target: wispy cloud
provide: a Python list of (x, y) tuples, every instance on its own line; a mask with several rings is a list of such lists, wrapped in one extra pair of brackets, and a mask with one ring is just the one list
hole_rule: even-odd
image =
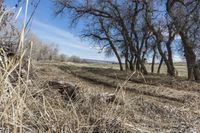
[(89, 43), (89, 42), (84, 41), (84, 42), (78, 37), (66, 30), (61, 29), (55, 26), (43, 22), (37, 21), (39, 20), (34, 20), (32, 26), (33, 33), (34, 33), (44, 41), (51, 42), (58, 44), (58, 45), (60, 52), (66, 54), (70, 56), (72, 55), (76, 55), (81, 57), (82, 58), (94, 59), (103, 60), (109, 60), (116, 61), (115, 57), (107, 59), (102, 52), (100, 55), (98, 52), (99, 51), (98, 48), (94, 47), (92, 47)]
[(51, 25), (41, 22), (37, 20), (34, 20), (33, 25), (33, 32), (35, 32), (40, 38), (53, 42), (58, 43), (56, 44), (61, 45), (63, 46), (75, 48), (83, 50), (91, 50), (90, 45), (84, 42), (82, 42), (80, 38), (75, 36), (71, 33), (67, 31), (63, 30)]

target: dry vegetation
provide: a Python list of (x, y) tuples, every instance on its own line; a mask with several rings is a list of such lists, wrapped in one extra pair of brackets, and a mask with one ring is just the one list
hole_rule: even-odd
[[(80, 90), (78, 97), (78, 100), (72, 103), (78, 106), (72, 107), (78, 116), (78, 122), (83, 120), (85, 121), (78, 124), (84, 124), (79, 126), (84, 128), (76, 129), (82, 132), (84, 130), (88, 132), (95, 132), (97, 127), (99, 132), (199, 132), (199, 94), (199, 84), (181, 79), (173, 79), (165, 75), (165, 80), (159, 75), (151, 75), (144, 77), (138, 74), (125, 74), (118, 70), (111, 69), (86, 66), (79, 67), (70, 63), (56, 64), (37, 64), (38, 67), (37, 72), (44, 81), (48, 80), (53, 81), (64, 81), (79, 86)], [(118, 102), (114, 101), (110, 103), (103, 96), (108, 94), (115, 94)], [(92, 122), (93, 125), (87, 120), (91, 118), (95, 121)], [(83, 101), (80, 105), (79, 100)], [(159, 80), (156, 85), (155, 81)], [(75, 115), (73, 119), (77, 119)], [(87, 118), (82, 118), (83, 115)]]
[[(115, 69), (115, 65), (95, 64), (58, 63), (54, 62), (46, 63), (31, 62), (35, 58), (32, 53), (34, 50), (33, 45), (35, 41), (26, 41), (25, 36), (25, 30), (26, 23), (24, 23), (20, 32), (16, 35), (18, 39), (17, 44), (17, 51), (11, 57), (10, 54), (1, 43), (0, 56), (0, 132), (12, 132), (16, 133), (29, 132), (35, 133), (36, 132), (57, 133), (61, 132), (72, 133), (127, 133), (177, 132), (196, 133), (200, 132), (200, 113), (199, 109), (200, 103), (200, 83), (189, 81), (182, 77), (171, 77), (164, 74), (151, 74), (144, 76), (141, 72), (128, 71), (126, 72)], [(8, 43), (3, 40), (5, 45)], [(47, 55), (45, 60), (50, 57)], [(4, 15), (0, 14), (2, 19)], [(55, 53), (51, 50), (46, 50)], [(185, 71), (182, 66), (181, 69)], [(45, 49), (42, 45), (42, 49)]]
[[(14, 71), (18, 72), (18, 69), (8, 69), (9, 63), (4, 70), (8, 70), (1, 76), (1, 126), (10, 132), (63, 132), (111, 132), (115, 133), (128, 132), (184, 132), (199, 132), (200, 113), (199, 110), (199, 84), (194, 82), (190, 82), (180, 78), (175, 79), (164, 75), (149, 75), (144, 77), (140, 74), (131, 72), (125, 73), (115, 69), (107, 68), (99, 68), (94, 66), (68, 63), (36, 63), (33, 67), (34, 73), (29, 76), (31, 80), (27, 80), (27, 74), (19, 78), (20, 84), (14, 84), (9, 80), (14, 73), (9, 71)], [(71, 92), (72, 89), (76, 90)]]

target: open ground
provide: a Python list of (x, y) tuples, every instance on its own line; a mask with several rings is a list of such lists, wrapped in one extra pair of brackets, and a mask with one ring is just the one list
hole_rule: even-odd
[[(99, 108), (98, 112), (100, 116), (110, 120), (113, 125), (107, 126), (103, 124), (106, 128), (108, 126), (111, 130), (106, 129), (102, 132), (106, 131), (115, 132), (191, 132), (200, 132), (199, 124), (200, 124), (199, 100), (200, 84), (191, 81), (187, 81), (185, 77), (172, 78), (164, 74), (150, 74), (144, 77), (142, 74), (134, 72), (129, 72), (125, 73), (115, 69), (115, 65), (95, 64), (66, 63), (65, 63), (36, 63), (37, 68), (36, 71), (40, 81), (63, 81), (80, 87), (82, 93), (88, 96), (91, 95), (95, 96), (103, 94), (114, 94), (119, 102), (106, 103), (106, 105), (96, 104)], [(186, 71), (184, 65), (180, 65), (176, 68), (179, 70)], [(94, 120), (93, 126), (99, 122), (97, 115)], [(96, 115), (93, 111), (97, 109), (95, 107), (87, 110), (92, 112)], [(118, 130), (120, 122), (122, 124), (123, 130)], [(83, 112), (78, 115), (86, 115)], [(82, 107), (78, 106), (78, 111)], [(110, 109), (106, 111), (103, 109), (109, 109)], [(92, 117), (91, 114), (88, 116)]]

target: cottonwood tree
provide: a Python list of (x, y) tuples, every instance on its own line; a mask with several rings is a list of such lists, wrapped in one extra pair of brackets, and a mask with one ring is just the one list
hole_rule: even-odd
[(194, 76), (196, 80), (200, 80), (199, 73), (199, 68), (196, 61), (197, 56), (199, 52), (200, 32), (199, 24), (200, 14), (199, 0), (161, 0), (163, 1), (136, 0), (132, 1), (128, 0), (123, 1), (119, 0), (72, 0), (54, 0), (57, 15), (70, 12), (70, 15), (72, 19), (72, 23), (76, 23), (80, 20), (87, 20), (84, 21), (89, 28), (83, 31), (84, 32), (83, 36), (90, 38), (108, 55), (115, 55), (119, 63), (120, 69), (123, 70), (122, 63), (124, 59), (125, 70), (131, 69), (141, 71), (145, 74), (148, 73), (144, 64), (147, 56), (149, 55), (153, 55), (151, 72), (154, 73), (155, 56), (160, 56), (160, 68), (163, 61), (167, 68), (167, 73), (171, 76), (176, 76), (176, 71), (174, 64), (173, 56), (177, 54), (171, 47), (176, 47), (176, 37), (180, 36), (182, 42), (181, 42), (187, 63), (188, 73), (188, 77), (190, 80)]
[(185, 0), (167, 0), (166, 7), (166, 9), (174, 24), (175, 24), (176, 30), (180, 36), (182, 41), (182, 45), (184, 49), (185, 56), (187, 64), (188, 75), (188, 79), (193, 79), (194, 76), (195, 80), (200, 80), (200, 75), (198, 66), (196, 66), (196, 57), (195, 50), (197, 47), (199, 43), (199, 38), (200, 28), (199, 30), (200, 22), (200, 1), (198, 0), (189, 0), (191, 1)]
[[(161, 16), (165, 15), (166, 16), (165, 18), (161, 17), (159, 17), (159, 11), (154, 8), (157, 8), (153, 6), (155, 1), (150, 1), (145, 3), (145, 20), (147, 24), (149, 29), (155, 37), (156, 42), (156, 46), (161, 57), (161, 59), (160, 64), (158, 68), (159, 68), (161, 67), (163, 60), (167, 67), (167, 73), (172, 76), (175, 76), (175, 69), (173, 63), (173, 59), (172, 50), (171, 46), (175, 38), (176, 32), (174, 31), (173, 24), (169, 19), (169, 18), (166, 13), (162, 13)], [(159, 69), (158, 70), (159, 73)], [(165, 49), (167, 50), (164, 50)]]
[[(96, 0), (90, 1), (86, 0), (82, 1), (56, 0), (55, 3), (58, 10), (57, 10), (56, 14), (58, 14), (62, 13), (66, 10), (72, 12), (73, 20), (73, 22), (81, 18), (85, 17), (90, 20), (93, 21), (94, 17), (99, 20), (103, 19), (103, 22), (108, 22), (113, 25), (114, 25), (115, 29), (116, 30), (111, 30), (110, 29), (109, 34), (115, 31), (116, 35), (118, 35), (120, 39), (116, 39), (115, 42), (119, 42), (117, 44), (121, 43), (122, 47), (117, 47), (123, 49), (119, 49), (122, 53), (120, 54), (124, 57), (125, 61), (125, 69), (133, 68), (132, 66), (134, 58), (136, 59), (136, 69), (141, 69), (147, 75), (147, 71), (145, 67), (144, 62), (142, 58), (143, 48), (146, 37), (146, 33), (141, 35), (142, 36), (137, 35), (136, 25), (140, 23), (136, 22), (138, 16), (140, 12), (143, 8), (142, 3), (138, 1), (130, 1), (128, 0), (124, 2), (111, 0)], [(102, 25), (101, 21), (99, 21), (101, 27), (105, 32), (105, 24)], [(112, 50), (117, 52), (117, 48), (114, 44), (115, 47), (112, 48)], [(119, 62), (120, 62), (120, 60), (119, 56), (117, 56), (116, 52), (114, 52), (117, 57)], [(140, 37), (145, 39), (142, 40), (144, 41), (140, 41)], [(109, 43), (110, 47), (111, 42), (111, 40)], [(116, 50), (113, 49), (114, 48), (116, 48)], [(121, 71), (122, 69), (120, 65)], [(137, 41), (134, 40), (137, 39)]]
[(100, 52), (103, 51), (108, 56), (112, 55), (112, 52), (115, 55), (119, 63), (120, 69), (121, 70), (123, 70), (123, 66), (122, 63), (118, 49), (118, 45), (119, 46), (121, 42), (116, 40), (116, 37), (120, 37), (116, 34), (110, 34), (113, 32), (109, 32), (115, 30), (115, 26), (111, 23), (108, 21), (107, 23), (102, 17), (96, 18), (94, 16), (92, 24), (89, 24), (87, 28), (88, 29), (84, 29), (84, 34), (83, 32), (82, 37), (84, 37), (91, 38), (94, 42), (94, 44), (98, 44), (98, 47), (100, 47)]

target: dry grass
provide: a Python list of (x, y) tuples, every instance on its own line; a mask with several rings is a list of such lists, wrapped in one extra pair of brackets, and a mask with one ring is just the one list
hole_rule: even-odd
[[(38, 73), (43, 73), (39, 75), (45, 79), (53, 79), (69, 81), (74, 84), (78, 84), (82, 89), (81, 95), (86, 97), (82, 99), (92, 99), (93, 103), (89, 103), (84, 100), (89, 106), (95, 107), (88, 110), (96, 115), (97, 119), (101, 119), (102, 116), (106, 116), (106, 118), (113, 119), (118, 118), (122, 125), (122, 130), (125, 132), (195, 132), (199, 131), (199, 119), (200, 114), (199, 109), (199, 97), (197, 93), (193, 91), (189, 90), (180, 90), (175, 87), (167, 87), (160, 85), (145, 85), (145, 83), (135, 83), (134, 81), (122, 80), (115, 78), (103, 76), (99, 75), (93, 68), (87, 69), (89, 68), (71, 66), (71, 65), (40, 64), (39, 66)], [(108, 89), (110, 93), (115, 93), (119, 92), (118, 95), (119, 98), (123, 99), (124, 105), (120, 105), (97, 102), (92, 98), (97, 94), (108, 91)], [(102, 75), (103, 71), (106, 73), (107, 69), (101, 69), (103, 70), (97, 69)], [(111, 112), (103, 110), (105, 109), (109, 109), (111, 105), (114, 111), (110, 110)], [(195, 83), (190, 83), (194, 88), (198, 88)], [(96, 90), (101, 88), (102, 85), (104, 85), (103, 91)], [(111, 131), (101, 127), (103, 131), (101, 132)], [(77, 110), (81, 110), (82, 106), (78, 105)], [(117, 73), (117, 71), (112, 72), (110, 68), (109, 70), (111, 73)], [(116, 132), (115, 127), (111, 130)], [(97, 106), (99, 110), (96, 110), (96, 105)], [(45, 73), (49, 75), (45, 77)], [(86, 125), (90, 126), (86, 121)], [(125, 119), (121, 121), (122, 117)], [(120, 75), (122, 73), (118, 71)], [(176, 80), (171, 82), (177, 82)], [(76, 82), (78, 79), (78, 83)], [(127, 90), (123, 90), (126, 88)], [(120, 111), (120, 113), (116, 112)]]
[[(1, 113), (1, 126), (12, 132), (83, 132), (114, 132), (112, 133), (120, 132), (173, 132), (196, 132), (200, 131), (198, 124), (199, 112), (198, 96), (195, 93), (175, 90), (166, 87), (146, 85), (142, 84), (131, 83), (127, 80), (112, 78), (112, 74), (108, 79), (95, 73), (96, 71), (92, 69), (77, 68), (73, 66), (66, 66), (64, 71), (58, 66), (54, 64), (43, 64), (35, 66), (34, 75), (29, 77), (32, 80), (27, 82), (27, 75), (21, 78), (20, 78), (21, 84), (14, 84), (9, 80), (15, 73), (10, 71), (12, 70), (18, 72), (18, 67), (8, 69), (8, 66), (16, 66), (14, 65), (7, 65), (7, 67), (1, 70), (7, 70), (2, 72), (1, 97)], [(48, 81), (58, 79), (78, 85), (81, 88), (75, 100), (66, 100), (66, 95), (60, 93), (58, 89), (49, 85)], [(112, 86), (113, 82), (112, 80), (116, 81), (116, 86), (104, 88), (104, 93), (106, 89), (114, 89), (109, 93), (115, 93), (117, 99), (121, 100), (123, 104), (114, 102), (112, 103), (108, 103), (103, 99), (98, 96), (103, 92), (98, 92), (98, 90), (94, 90), (94, 87), (100, 88), (98, 82), (110, 84)], [(133, 90), (128, 92), (123, 89), (128, 86)], [(71, 73), (72, 69), (77, 72), (75, 76)], [(94, 79), (92, 84), (88, 79)], [(123, 74), (119, 72), (120, 76), (124, 77)], [(82, 79), (76, 76), (82, 76)], [(118, 71), (112, 70), (116, 73)], [(104, 68), (102, 71), (106, 71)], [(100, 69), (97, 70), (101, 72)]]
[[(99, 99), (95, 99), (96, 96), (97, 95), (85, 90), (80, 91), (76, 101), (66, 101), (64, 97), (66, 97), (65, 95), (61, 95), (56, 88), (51, 88), (46, 82), (39, 79), (32, 80), (28, 82), (26, 79), (27, 75), (24, 76), (24, 78), (20, 76), (18, 71), (20, 71), (19, 66), (18, 59), (16, 64), (6, 59), (6, 56), (2, 56), (3, 60), (5, 60), (2, 65), (1, 72), (1, 97), (0, 116), (1, 120), (0, 123), (3, 130), (10, 132), (50, 132), (48, 131), (59, 132), (63, 131), (66, 132), (125, 132), (129, 129), (124, 125), (126, 119), (125, 114), (126, 109), (125, 109), (127, 105), (114, 105), (114, 103), (109, 104), (103, 101), (99, 101)], [(16, 78), (16, 76), (12, 77), (16, 73), (18, 80), (11, 82), (11, 78)]]
[[(91, 68), (77, 67), (68, 64), (64, 64), (64, 67), (56, 64), (45, 64), (37, 65), (31, 69), (31, 55), (28, 61), (24, 61), (24, 55), (28, 50), (24, 48), (24, 41), (26, 18), (22, 29), (19, 47), (19, 55), (12, 58), (8, 58), (3, 50), (0, 51), (0, 126), (0, 132), (12, 132), (16, 133), (29, 132), (69, 132), (73, 133), (76, 132), (80, 133), (84, 132), (93, 133), (105, 133), (150, 132), (200, 132), (199, 123), (200, 125), (199, 96), (195, 90), (198, 90), (198, 84), (195, 84), (194, 89), (189, 90), (181, 89), (172, 86), (166, 87), (169, 83), (151, 85), (149, 82), (154, 80), (148, 80), (145, 76), (145, 82), (138, 83), (134, 82), (138, 75), (128, 73), (124, 74), (116, 70), (110, 69), (105, 69), (101, 68), (96, 70)], [(62, 93), (55, 87), (50, 86), (47, 81), (54, 80), (62, 80), (79, 86), (80, 90), (76, 96), (75, 100), (71, 99), (66, 100), (67, 95)], [(107, 102), (102, 96), (102, 92), (110, 90), (110, 93), (114, 93), (119, 102)], [(103, 89), (101, 93), (98, 89), (102, 87)], [(140, 80), (144, 81), (144, 78), (140, 76)]]
[[(98, 68), (102, 69), (100, 68), (110, 69), (119, 70), (119, 65), (117, 64), (106, 64), (90, 63), (79, 63), (67, 62), (62, 64), (73, 66), (80, 67)], [(183, 77), (187, 77), (187, 69), (186, 64), (182, 63), (174, 63), (174, 65), (178, 72), (178, 76)], [(163, 64), (160, 71), (161, 74), (166, 74), (167, 72), (166, 66), (167, 65)], [(151, 70), (151, 64), (145, 64), (146, 67), (148, 72), (152, 71)], [(154, 72), (156, 73), (158, 68), (158, 64), (155, 64)], [(47, 64), (50, 62), (48, 61), (46, 63)], [(54, 64), (59, 64), (57, 63), (51, 63)], [(44, 65), (44, 62), (42, 62), (43, 63)]]

